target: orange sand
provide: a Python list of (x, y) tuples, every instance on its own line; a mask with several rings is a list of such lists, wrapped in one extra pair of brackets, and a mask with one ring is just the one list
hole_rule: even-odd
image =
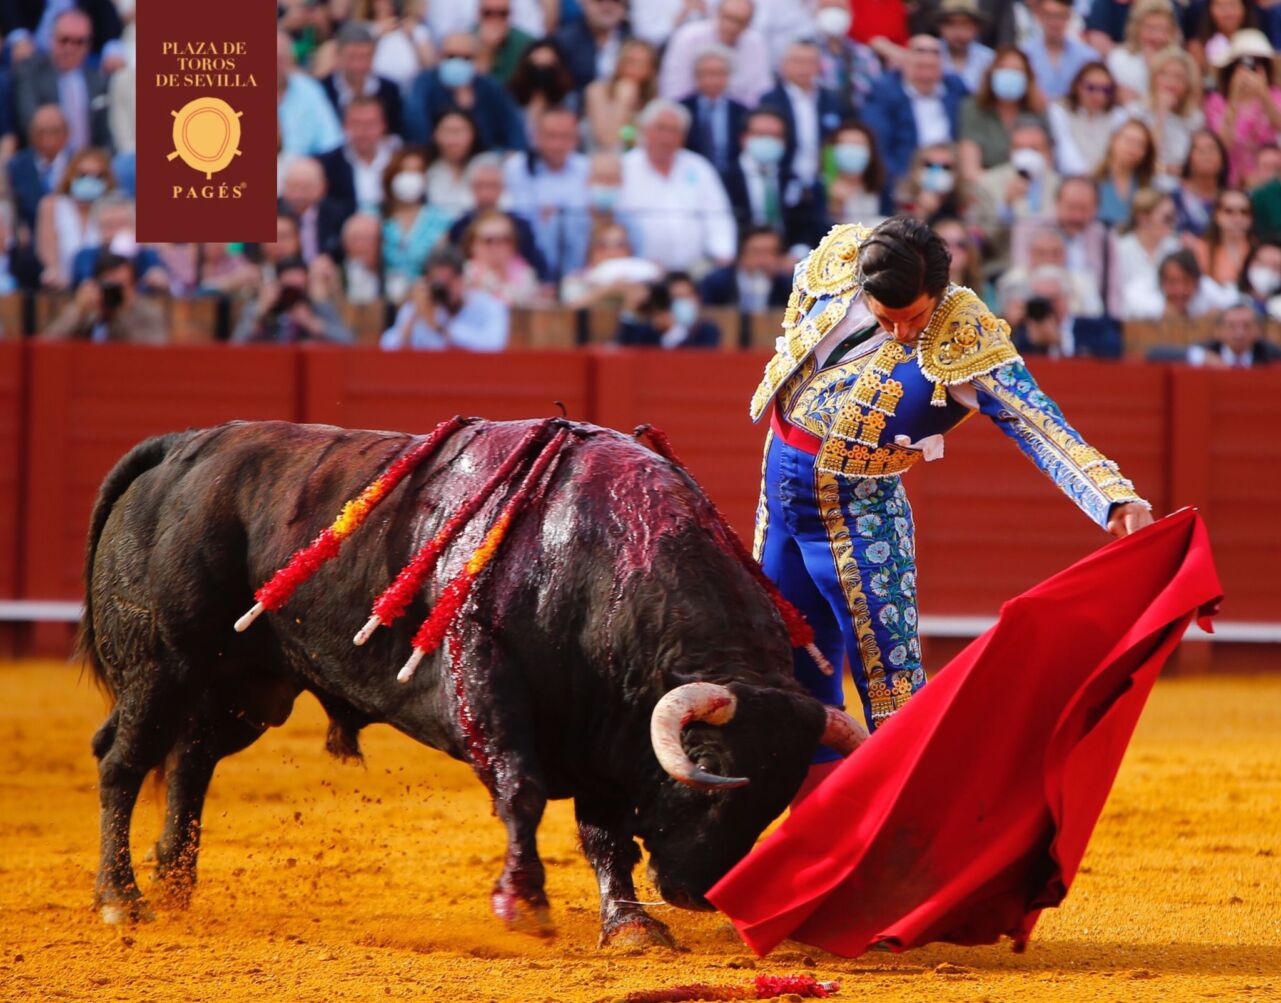
[[(96, 774), (88, 742), (103, 713), (102, 698), (71, 667), (29, 663), (0, 667), (0, 998), (7, 1000), (355, 1000), (395, 998), (486, 1001), (612, 1000), (632, 990), (695, 982), (743, 984), (756, 972), (788, 974), (809, 970), (844, 983), (841, 999), (960, 1001), (1281, 999), (1281, 678), (1172, 680), (1157, 686), (1074, 888), (1063, 908), (1047, 912), (1026, 955), (1016, 956), (1005, 946), (966, 949), (946, 946), (847, 961), (795, 946), (757, 962), (717, 916), (658, 909), (686, 947), (683, 953), (598, 950), (594, 877), (576, 849), (570, 804), (551, 806), (540, 837), (559, 936), (544, 942), (502, 931), (487, 913), (487, 891), (499, 868), (504, 839), (480, 786), (465, 767), (380, 726), (365, 732), (366, 767), (342, 767), (322, 753), (323, 718), (315, 702), (303, 697), (291, 721), (219, 768), (208, 804), (200, 884), (191, 910), (126, 930), (102, 926), (90, 909), (97, 838)], [(155, 838), (159, 812), (145, 800), (135, 820), (136, 861)]]

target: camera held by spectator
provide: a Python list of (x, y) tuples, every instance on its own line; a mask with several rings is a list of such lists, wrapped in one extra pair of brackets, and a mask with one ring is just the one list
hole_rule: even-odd
[(701, 307), (693, 280), (686, 273), (672, 272), (663, 281), (649, 285), (633, 311), (623, 311), (617, 341), (619, 345), (671, 348), (714, 348), (719, 345), (721, 334), (715, 324), (699, 318)]

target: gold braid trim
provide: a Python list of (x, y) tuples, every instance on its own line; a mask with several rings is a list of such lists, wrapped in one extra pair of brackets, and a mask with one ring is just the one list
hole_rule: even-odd
[(761, 463), (761, 480), (756, 515), (752, 552), (753, 559), (760, 563), (763, 556), (763, 551), (769, 520), (769, 516), (766, 493), (766, 479), (768, 455), (774, 436), (773, 430), (769, 429), (766, 434)]
[(838, 296), (850, 292), (858, 283), (858, 254), (860, 246), (870, 235), (872, 231), (858, 224), (836, 224), (808, 257), (802, 269), (797, 272), (797, 284), (803, 283), (803, 291), (812, 296)]
[(936, 386), (930, 402), (938, 407), (946, 405), (946, 386), (961, 384), (1021, 358), (1010, 340), (1010, 328), (1006, 321), (996, 318), (973, 291), (965, 287), (953, 285), (949, 287), (918, 341), (918, 363), (923, 373)]
[[(780, 386), (792, 375), (818, 344), (843, 318), (849, 306), (849, 299), (840, 297), (829, 300), (821, 311), (815, 316), (808, 315), (817, 301), (814, 297), (806, 296), (798, 300), (798, 310), (804, 308), (805, 316), (789, 328), (785, 322), (784, 345), (767, 363), (764, 376), (753, 395), (750, 407), (752, 421), (758, 420)], [(791, 297), (798, 297), (795, 289)]]

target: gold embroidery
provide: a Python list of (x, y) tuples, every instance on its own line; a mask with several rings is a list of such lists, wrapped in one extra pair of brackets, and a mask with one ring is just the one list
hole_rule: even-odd
[[(780, 386), (793, 375), (797, 368), (810, 354), (814, 348), (843, 318), (849, 306), (848, 298), (836, 298), (829, 301), (815, 317), (806, 316), (785, 332), (783, 346), (767, 363), (764, 377), (754, 393), (750, 407), (752, 421), (758, 420)], [(811, 310), (816, 301), (813, 297), (807, 297), (805, 310)]]
[(766, 493), (766, 470), (769, 451), (772, 443), (774, 434), (772, 428), (767, 430), (761, 464), (761, 481), (757, 507), (752, 550), (753, 558), (760, 564), (763, 554), (763, 548), (769, 520)]
[[(841, 505), (839, 484), (834, 474), (815, 468), (815, 488), (820, 516), (825, 528), (839, 583), (852, 619), (857, 640), (859, 660), (868, 684), (868, 694), (888, 693), (883, 662), (872, 624), (872, 617)], [(874, 696), (872, 712), (875, 722), (893, 712), (893, 703), (886, 699), (884, 713), (877, 715), (878, 705)]]
[(858, 282), (858, 255), (860, 247), (872, 231), (856, 224), (838, 224), (832, 228), (810, 255), (799, 278), (803, 278), (806, 293), (815, 296), (847, 294)]
[(818, 469), (844, 476), (885, 476), (904, 472), (921, 459), (919, 453), (893, 449), (881, 446), (881, 438), (889, 418), (894, 416), (904, 393), (903, 383), (890, 377), (895, 367), (910, 357), (907, 349), (897, 341), (890, 340), (883, 343), (860, 373), (847, 400), (838, 412), (830, 433), (826, 436), (816, 462)]
[(892, 704), (895, 711), (902, 707), (912, 697), (912, 692), (910, 680), (910, 674), (906, 671), (894, 673), (892, 687)]
[[(973, 291), (961, 286), (950, 286), (918, 340), (918, 362), (923, 373), (935, 384), (952, 385), (963, 383), (1007, 363), (1021, 360), (1009, 338), (1010, 330), (1006, 321), (995, 318)], [(946, 397), (939, 397), (937, 389), (930, 402), (938, 407), (946, 404)]]

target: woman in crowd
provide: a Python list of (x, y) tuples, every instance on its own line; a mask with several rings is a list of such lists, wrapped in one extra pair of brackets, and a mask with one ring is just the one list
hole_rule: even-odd
[(1243, 28), (1258, 28), (1255, 12), (1244, 0), (1210, 0), (1203, 10), (1200, 25), (1195, 38), (1188, 40), (1187, 48), (1196, 61), (1203, 76), (1212, 76), (1215, 68), (1226, 58), (1233, 36)]
[(620, 49), (614, 74), (609, 80), (597, 80), (588, 85), (584, 93), (585, 110), (591, 148), (617, 150), (630, 147), (634, 141), (636, 118), (657, 92), (657, 54), (652, 46), (638, 39), (632, 39), (623, 43)]
[(1273, 85), (1273, 47), (1263, 33), (1255, 29), (1245, 29), (1236, 33), (1219, 71), (1217, 92), (1210, 94), (1205, 103), (1206, 122), (1225, 144), (1229, 157), (1229, 182), (1234, 185), (1243, 185), (1253, 172), (1259, 149), (1263, 146), (1276, 143), (1281, 132), (1281, 89)]
[(454, 216), (441, 208), (426, 201), (428, 156), (423, 150), (413, 147), (402, 147), (392, 157), (383, 175), (384, 213), (382, 228), (382, 252), (386, 291), (389, 298), (398, 305), (403, 301), (411, 285), (422, 273), (424, 263), (432, 250), (447, 231)]
[(1216, 198), (1210, 223), (1203, 237), (1193, 247), (1204, 276), (1218, 287), (1214, 292), (1221, 293), (1224, 300), (1229, 300), (1238, 287), (1254, 241), (1252, 234), (1253, 215), (1250, 199), (1244, 191), (1232, 187), (1221, 191)]
[(474, 121), (465, 113), (457, 110), (444, 113), (434, 127), (430, 153), (431, 165), (426, 173), (427, 201), (453, 219), (474, 207), (474, 200), (466, 175), (466, 170), (472, 158), (483, 150)]
[(1152, 56), (1168, 46), (1181, 44), (1181, 33), (1173, 5), (1167, 0), (1139, 0), (1132, 8), (1126, 23), (1125, 44), (1114, 47), (1108, 54), (1107, 63), (1118, 86), (1118, 95), (1123, 104), (1142, 101), (1149, 88), (1149, 64)]
[(1228, 186), (1228, 161), (1226, 149), (1215, 133), (1203, 128), (1196, 131), (1191, 137), (1178, 188), (1173, 192), (1179, 231), (1197, 236), (1203, 235), (1210, 222), (1214, 204), (1219, 192)]
[(578, 101), (573, 78), (558, 49), (549, 40), (540, 40), (529, 45), (519, 57), (507, 86), (513, 98), (524, 114), (526, 134), (533, 136), (538, 118), (544, 110), (551, 107), (568, 106), (577, 110)]
[(1281, 312), (1281, 300), (1277, 300), (1281, 291), (1281, 245), (1270, 242), (1255, 244), (1246, 258), (1238, 286), (1239, 292), (1245, 296), (1262, 316), (1274, 317)]
[(1200, 76), (1195, 62), (1188, 53), (1178, 46), (1171, 46), (1154, 54), (1149, 61), (1149, 85), (1144, 101), (1132, 103), (1127, 110), (1130, 115), (1148, 126), (1156, 146), (1157, 184), (1165, 190), (1173, 190), (1188, 154), (1193, 133), (1204, 124)]
[(1133, 196), (1132, 223), (1123, 234), (1112, 236), (1113, 244), (1110, 255), (1109, 296), (1109, 314), (1121, 321), (1159, 318), (1165, 309), (1159, 282), (1159, 265), (1166, 256), (1179, 250), (1181, 245), (1175, 233), (1175, 212), (1172, 198), (1152, 187), (1142, 187)]
[(969, 288), (978, 294), (987, 302), (991, 291), (982, 273), (980, 250), (974, 238), (961, 220), (954, 218), (943, 218), (934, 223), (934, 230), (946, 243), (951, 253), (949, 281)]
[(1104, 62), (1091, 62), (1082, 67), (1073, 79), (1067, 95), (1061, 100), (1050, 105), (1047, 114), (1054, 146), (1056, 166), (1060, 176), (1091, 175), (1097, 171), (1106, 154), (1109, 140), (1128, 116), (1118, 103), (1116, 83)]
[(958, 174), (956, 148), (950, 144), (937, 144), (917, 149), (908, 176), (900, 186), (897, 195), (897, 211), (932, 225), (933, 221), (946, 217), (963, 218), (969, 203), (963, 180)]
[(976, 181), (982, 171), (1008, 160), (1010, 149), (1010, 132), (1019, 116), (1033, 115), (1044, 121), (1046, 103), (1037, 86), (1026, 55), (1016, 47), (1007, 46), (1000, 48), (984, 76), (978, 93), (966, 99), (960, 107), (958, 133), (961, 174), (969, 182)]
[(836, 222), (857, 222), (869, 226), (875, 225), (892, 210), (885, 192), (885, 171), (878, 154), (873, 134), (865, 126), (853, 121), (843, 122), (832, 136), (830, 158), (835, 171), (828, 185), (828, 209), (831, 219)]
[(1113, 135), (1106, 154), (1095, 176), (1098, 181), (1099, 198), (1098, 219), (1109, 226), (1125, 224), (1130, 220), (1130, 206), (1136, 192), (1152, 183), (1155, 172), (1155, 146), (1148, 128), (1142, 123), (1131, 119), (1125, 122)]
[(532, 306), (541, 298), (537, 276), (533, 268), (519, 253), (516, 246), (516, 231), (511, 219), (507, 214), (497, 210), (486, 210), (478, 213), (464, 235), (462, 249), (466, 260), (465, 275), (469, 287), (482, 290), (509, 306)]
[(595, 226), (589, 245), (585, 268), (564, 277), (561, 287), (561, 300), (570, 309), (584, 309), (599, 306), (619, 308), (632, 290), (662, 278), (661, 269), (654, 263), (636, 256), (626, 228), (619, 222), (605, 222)]
[(116, 188), (110, 165), (110, 157), (104, 149), (88, 147), (72, 156), (55, 190), (41, 199), (37, 208), (36, 231), (36, 250), (42, 265), (41, 284), (49, 288), (64, 289), (69, 287), (74, 258), (81, 249), (101, 243), (92, 212), (94, 202)]

